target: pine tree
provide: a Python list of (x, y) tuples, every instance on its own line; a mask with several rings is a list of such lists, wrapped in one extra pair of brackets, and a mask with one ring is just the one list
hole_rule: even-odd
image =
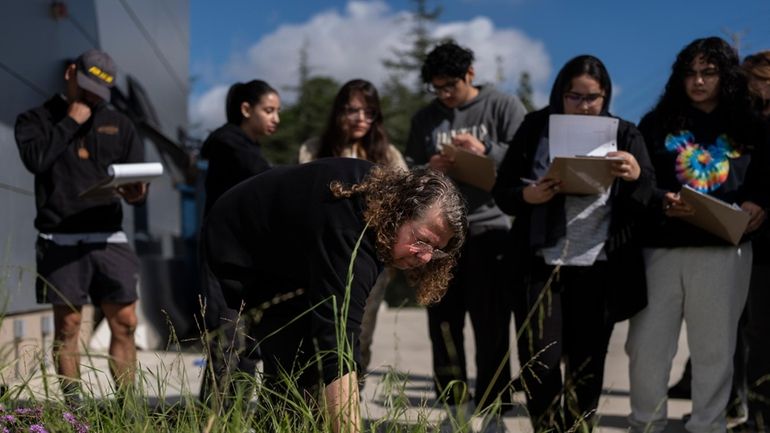
[[(383, 64), (390, 72), (389, 77), (381, 90), (383, 110), (386, 130), (392, 143), (403, 151), (407, 140), (412, 115), (430, 100), (424, 92), (419, 73), (430, 49), (441, 40), (429, 37), (430, 24), (436, 21), (441, 14), (442, 8), (438, 6), (430, 10), (427, 5), (427, 0), (413, 0), (415, 9), (411, 16), (413, 26), (406, 35), (411, 45), (408, 49), (392, 49), (394, 58), (384, 60)], [(406, 83), (407, 79), (414, 79), (412, 86)]]
[(339, 83), (330, 77), (316, 76), (311, 76), (313, 67), (309, 64), (307, 51), (309, 43), (306, 39), (299, 51), (299, 63), (298, 68), (299, 78), (297, 87), (286, 87), (281, 90), (294, 92), (298, 94), (296, 102), (292, 105), (283, 108), (280, 114), (281, 121), (280, 126), (274, 135), (264, 140), (262, 149), (268, 160), (277, 165), (292, 164), (297, 162), (299, 148), (304, 141), (312, 137), (320, 135), (325, 127), (334, 99), (339, 88)]
[(517, 91), (517, 95), (528, 112), (534, 111), (536, 108), (533, 101), (533, 91), (531, 83), (531, 78), (529, 72), (524, 71), (520, 74), (519, 81), (519, 86)]

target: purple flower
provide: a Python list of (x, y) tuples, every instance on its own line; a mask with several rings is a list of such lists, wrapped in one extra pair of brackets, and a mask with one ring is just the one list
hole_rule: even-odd
[(30, 426), (29, 432), (32, 433), (48, 433), (44, 426), (40, 424), (34, 424)]
[(77, 433), (84, 433), (88, 432), (88, 425), (80, 422), (77, 419), (71, 412), (63, 412), (63, 418), (73, 427), (74, 427)]
[(11, 423), (15, 422), (15, 417), (12, 415), (2, 415), (4, 416), (0, 416), (0, 420), (7, 423)]
[(10, 432), (7, 427), (3, 427), (2, 433), (10, 433)]

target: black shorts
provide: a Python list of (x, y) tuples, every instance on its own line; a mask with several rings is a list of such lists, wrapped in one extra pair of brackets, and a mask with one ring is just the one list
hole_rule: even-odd
[(86, 243), (70, 246), (62, 246), (51, 241), (38, 238), (36, 246), (37, 269), (36, 298), (38, 303), (45, 304), (81, 306), (87, 304), (90, 296), (91, 302), (97, 306), (103, 303), (128, 304), (138, 300), (139, 268), (138, 258), (127, 243)]

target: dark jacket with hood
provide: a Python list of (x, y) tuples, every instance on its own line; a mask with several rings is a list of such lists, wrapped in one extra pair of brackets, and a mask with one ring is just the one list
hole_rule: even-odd
[[(520, 179), (533, 177), (533, 166), (544, 163), (540, 159), (547, 156), (549, 115), (553, 113), (549, 106), (525, 117), (499, 169), (493, 194), (498, 205), (503, 211), (515, 217), (512, 232), (513, 241), (510, 256), (517, 286), (524, 287), (528, 284), (536, 251), (544, 247), (552, 246), (566, 234), (566, 222), (563, 195), (557, 195), (547, 203), (533, 206), (523, 200), (523, 189), (529, 185)], [(638, 217), (646, 207), (652, 195), (654, 183), (654, 173), (641, 135), (633, 124), (619, 118), (617, 138), (617, 149), (633, 154), (642, 170), (640, 176), (636, 181), (628, 182), (616, 178), (611, 189), (609, 202), (612, 207), (610, 220), (609, 235), (604, 247), (608, 260), (609, 280), (618, 284), (606, 289), (606, 312), (609, 320), (616, 321), (624, 320), (646, 306), (646, 285), (643, 260), (636, 231), (638, 224)]]
[(92, 108), (92, 115), (82, 126), (66, 114), (70, 104), (60, 95), (56, 95), (39, 107), (18, 115), (15, 127), (15, 137), (21, 158), (26, 168), (35, 175), (35, 193), (37, 212), (35, 227), (42, 233), (78, 233), (115, 232), (121, 230), (123, 217), (121, 201), (119, 197), (107, 197), (88, 199), (80, 199), (79, 194), (106, 178), (109, 164), (144, 162), (144, 148), (131, 121), (124, 115), (111, 109), (103, 101)]
[(208, 169), (205, 182), (206, 194), (206, 200), (204, 212), (208, 213), (214, 203), (223, 193), (242, 181), (252, 176), (262, 173), (270, 168), (269, 162), (263, 157), (260, 146), (257, 142), (251, 140), (239, 126), (228, 123), (211, 133), (204, 143), (201, 152), (201, 157), (208, 160)]
[[(725, 202), (739, 204), (749, 200), (765, 209), (770, 203), (770, 177), (766, 174), (769, 168), (767, 148), (768, 144), (764, 126), (758, 119), (745, 116), (740, 127), (730, 127), (730, 114), (725, 107), (720, 106), (708, 113), (689, 107), (684, 110), (682, 127), (675, 130), (666, 130), (664, 119), (655, 111), (648, 113), (640, 123), (639, 128), (645, 139), (651, 159), (656, 171), (657, 182), (654, 199), (645, 226), (645, 246), (666, 248), (690, 246), (728, 246), (728, 242), (678, 218), (665, 217), (662, 209), (663, 197), (666, 192), (678, 192), (685, 184)], [(744, 235), (743, 241), (748, 240), (753, 234)]]

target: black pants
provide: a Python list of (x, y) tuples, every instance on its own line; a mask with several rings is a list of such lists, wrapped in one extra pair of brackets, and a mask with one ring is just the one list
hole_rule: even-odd
[[(477, 378), (474, 399), (478, 408), (490, 406), (499, 395), (504, 405), (511, 404), (509, 389), (511, 378), (509, 355), (510, 300), (503, 283), (508, 280), (501, 275), (501, 260), (502, 248), (507, 236), (507, 230), (491, 230), (475, 236), (468, 237), (446, 294), (440, 302), (428, 308), (429, 331), (432, 345), (434, 379), (437, 395), (441, 396), (445, 391), (446, 403), (454, 405), (462, 402), (469, 397), (463, 333), (466, 311), (470, 314), (476, 348)], [(459, 382), (447, 390), (453, 381)]]
[(255, 339), (247, 334), (250, 327), (248, 315), (244, 314), (240, 315), (237, 310), (227, 309), (223, 314), (221, 325), (217, 328), (209, 331), (209, 335), (207, 359), (210, 364), (205, 369), (199, 393), (200, 400), (209, 406), (228, 410), (237, 398), (249, 398), (254, 390), (257, 366), (260, 358), (260, 351)]
[[(542, 259), (537, 258), (530, 281), (514, 301), (518, 340), (519, 359), (522, 365), (521, 379), (528, 395), (527, 406), (535, 432), (549, 430), (566, 431), (574, 426), (576, 421), (583, 419), (590, 430), (592, 416), (597, 407), (602, 390), (604, 366), (609, 341), (614, 325), (606, 317), (606, 300), (605, 291), (608, 287), (606, 263), (599, 262), (589, 267), (562, 267), (550, 287), (543, 289), (554, 268), (543, 263)], [(566, 378), (562, 379), (560, 365), (563, 358), (565, 365)], [(616, 285), (612, 290), (622, 290), (622, 285)]]
[(770, 431), (770, 246), (766, 243), (760, 246), (755, 242), (755, 252), (749, 294), (745, 312), (746, 316), (745, 337), (748, 348), (748, 354), (746, 371), (747, 375), (749, 418), (756, 423), (757, 431)]

